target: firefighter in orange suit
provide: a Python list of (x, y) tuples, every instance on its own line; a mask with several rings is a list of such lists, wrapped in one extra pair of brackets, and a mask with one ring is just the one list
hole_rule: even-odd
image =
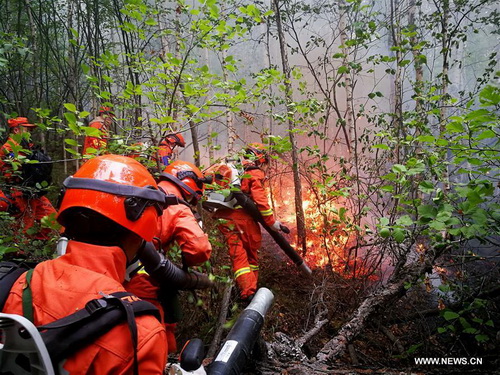
[[(218, 209), (213, 217), (220, 219), (219, 229), (226, 238), (233, 269), (235, 281), (239, 289), (241, 300), (248, 301), (252, 299), (257, 289), (258, 274), (259, 270), (258, 251), (261, 245), (261, 230), (259, 224), (242, 208), (234, 209)], [(282, 224), (276, 220), (268, 201), (268, 196), (263, 185), (265, 178), (264, 172), (260, 167), (268, 162), (265, 146), (259, 143), (252, 143), (245, 149), (245, 161), (243, 159), (244, 175), (241, 181), (241, 190), (250, 196), (257, 206), (267, 225), (275, 230), (281, 230)]]
[(158, 154), (159, 160), (163, 166), (169, 165), (172, 160), (173, 150), (178, 146), (184, 148), (186, 144), (184, 138), (181, 133), (177, 133), (173, 134), (168, 134), (161, 142), (158, 149)]
[[(97, 155), (105, 153), (107, 147), (109, 136), (109, 131), (115, 117), (115, 116), (110, 107), (102, 106), (99, 110), (98, 115), (95, 119), (90, 122), (89, 126), (96, 129), (100, 131), (100, 136), (86, 136), (84, 140), (84, 144), (82, 154), (87, 155), (91, 154), (93, 155)], [(89, 148), (97, 151), (90, 152)]]
[[(32, 294), (33, 319), (35, 325), (47, 324), (84, 308), (87, 302), (107, 294), (126, 291), (122, 285), (128, 263), (132, 262), (145, 241), (151, 241), (156, 232), (156, 223), (165, 205), (165, 197), (148, 171), (138, 162), (130, 158), (114, 155), (105, 155), (88, 160), (75, 174), (64, 181), (57, 221), (64, 226), (69, 240), (66, 254), (56, 259), (43, 262), (36, 266), (29, 284)], [(138, 363), (134, 363), (134, 349), (128, 324), (120, 323), (62, 363), (63, 373), (76, 374), (132, 374), (134, 365), (138, 365), (139, 374), (163, 374), (167, 358), (167, 342), (164, 328), (156, 318), (150, 315), (135, 317), (138, 331), (137, 354)], [(23, 314), (23, 290), (27, 285), (26, 272), (14, 283), (3, 311), (7, 313)]]
[[(198, 266), (210, 258), (212, 249), (207, 235), (203, 232), (190, 207), (195, 206), (203, 194), (203, 176), (200, 170), (190, 162), (180, 161), (175, 161), (166, 167), (160, 178), (158, 185), (165, 193), (174, 195), (184, 202), (177, 205), (168, 206), (159, 220), (157, 236), (162, 249), (167, 251), (174, 241), (178, 244), (181, 250), (182, 261), (184, 267)], [(177, 304), (176, 293), (162, 297), (159, 285), (144, 271), (140, 270), (138, 274), (131, 278), (130, 282), (126, 284), (127, 289), (142, 298), (156, 305), (162, 311), (166, 309), (167, 313), (164, 318), (168, 341), (169, 353), (177, 350), (175, 335), (176, 322), (180, 317), (170, 317), (167, 311), (171, 309), (170, 304)]]
[[(27, 156), (26, 154), (33, 150), (34, 146), (30, 141), (30, 137), (23, 134), (32, 132), (37, 126), (29, 123), (27, 118), (23, 117), (18, 117), (7, 120), (10, 131), (10, 135), (7, 141), (0, 149), (0, 170), (3, 177), (3, 183), (2, 191), (0, 195), (0, 211), (10, 211), (18, 220), (14, 225), (21, 225), (20, 229), (25, 233), (36, 224), (40, 224), (42, 218), (56, 212), (49, 200), (34, 188), (22, 187), (24, 182), (21, 176), (14, 173), (10, 162), (17, 162), (19, 156)], [(39, 240), (45, 240), (50, 239), (51, 229), (47, 228), (43, 228), (34, 233), (32, 237)], [(51, 178), (50, 174), (46, 177), (48, 182)]]

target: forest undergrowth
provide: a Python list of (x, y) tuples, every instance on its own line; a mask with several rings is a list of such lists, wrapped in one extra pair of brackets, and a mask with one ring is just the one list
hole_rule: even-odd
[[(385, 306), (374, 315), (365, 330), (349, 346), (349, 350), (342, 356), (328, 365), (316, 366), (314, 358), (321, 349), (350, 317), (363, 299), (380, 285), (380, 280), (369, 285), (358, 279), (346, 279), (337, 274), (329, 267), (314, 269), (311, 278), (304, 277), (265, 233), (261, 253), (261, 268), (259, 286), (269, 288), (275, 295), (274, 303), (267, 317), (261, 335), (267, 346), (266, 354), (262, 354), (262, 341), (252, 356), (254, 360), (249, 365), (247, 374), (451, 374), (473, 373), (486, 374), (497, 374), (500, 365), (499, 344), (500, 334), (496, 333), (496, 339), (481, 343), (474, 340), (472, 335), (464, 333), (437, 334), (450, 323), (441, 313), (440, 306), (446, 297), (433, 292), (423, 283), (421, 287), (414, 288), (390, 306)], [(195, 337), (202, 338), (208, 348), (213, 338), (225, 283), (220, 283), (215, 290), (182, 299), (185, 316), (179, 324), (178, 334), (179, 348), (189, 339)], [(481, 306), (470, 304), (458, 304), (452, 307), (459, 310), (464, 322), (467, 319), (478, 321), (486, 315), (491, 321), (490, 328), (500, 326), (499, 290), (481, 300)], [(304, 357), (295, 356), (291, 353), (277, 353), (271, 348), (277, 341), (289, 346), (297, 342), (314, 326), (317, 315), (325, 312), (328, 322), (301, 347)], [(415, 358), (451, 358), (457, 361), (467, 359), (481, 359), (482, 365), (415, 365)], [(236, 292), (233, 287), (227, 317), (222, 337), (224, 337), (244, 307), (238, 302)], [(212, 260), (213, 271), (224, 273), (230, 263), (225, 249), (216, 247)], [(498, 278), (498, 266), (484, 262), (471, 267), (469, 276), (487, 273), (491, 279)]]

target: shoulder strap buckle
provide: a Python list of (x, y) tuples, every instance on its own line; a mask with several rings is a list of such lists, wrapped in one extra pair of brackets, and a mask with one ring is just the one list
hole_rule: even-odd
[(108, 307), (108, 302), (103, 298), (99, 298), (101, 299), (96, 299), (88, 301), (85, 306), (85, 308), (89, 314), (93, 314)]

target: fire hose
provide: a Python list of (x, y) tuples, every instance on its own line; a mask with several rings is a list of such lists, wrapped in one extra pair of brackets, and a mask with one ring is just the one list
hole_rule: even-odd
[(241, 313), (226, 338), (223, 345), (218, 352), (214, 360), (206, 369), (202, 367), (202, 362), (204, 355), (203, 342), (198, 339), (190, 340), (185, 346), (180, 356), (181, 363), (172, 365), (169, 371), (169, 375), (185, 375), (189, 374), (204, 375), (237, 375), (243, 373), (248, 360), (251, 358), (253, 349), (258, 338), (266, 315), (274, 300), (274, 295), (268, 288), (260, 288), (255, 295), (252, 301)]
[(304, 274), (309, 276), (313, 273), (300, 255), (294, 249), (283, 235), (266, 224), (262, 215), (253, 200), (244, 193), (240, 191), (235, 191), (233, 193), (239, 205), (249, 213), (256, 221), (260, 223), (271, 236), (278, 245), (285, 253)]
[(204, 289), (213, 287), (213, 283), (205, 274), (194, 271), (188, 271), (181, 269), (157, 251), (153, 243), (149, 242), (139, 251), (139, 258), (144, 268), (149, 275), (160, 284), (165, 283), (169, 285), (172, 289), (183, 290)]

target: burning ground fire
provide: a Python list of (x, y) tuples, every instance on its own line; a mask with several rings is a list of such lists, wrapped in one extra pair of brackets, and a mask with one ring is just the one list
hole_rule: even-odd
[[(330, 267), (337, 273), (346, 278), (359, 277), (367, 274), (362, 268), (363, 260), (348, 253), (355, 243), (355, 234), (347, 229), (346, 224), (349, 220), (347, 213), (343, 214), (342, 206), (332, 201), (319, 202), (313, 191), (304, 189), (303, 194), (303, 206), (306, 224), (306, 237), (307, 253), (304, 258), (306, 262), (312, 269)], [(295, 240), (297, 231), (293, 226), (296, 220), (293, 188), (285, 189), (281, 185), (273, 190), (275, 209), (280, 220), (291, 228), (292, 234), (287, 238)], [(345, 215), (344, 220), (340, 220), (340, 215)], [(293, 247), (297, 249), (297, 244), (292, 243)], [(298, 252), (302, 253), (300, 247)]]

